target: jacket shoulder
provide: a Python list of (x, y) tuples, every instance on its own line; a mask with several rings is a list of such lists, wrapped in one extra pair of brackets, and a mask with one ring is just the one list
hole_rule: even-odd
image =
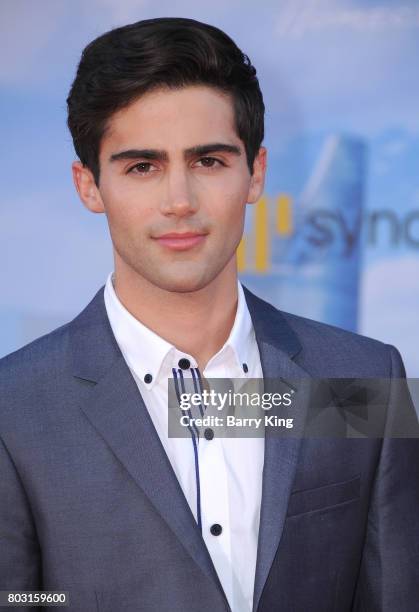
[(314, 377), (346, 377), (351, 378), (401, 376), (405, 375), (403, 364), (399, 353), (396, 348), (381, 341), (352, 331), (281, 310), (245, 288), (246, 298), (256, 325), (268, 341), (275, 339), (277, 346), (292, 355), (300, 365)]
[(34, 377), (39, 378), (42, 374), (50, 376), (53, 374), (68, 367), (70, 334), (72, 330), (81, 329), (82, 334), (88, 326), (95, 322), (98, 311), (97, 307), (102, 296), (104, 287), (101, 287), (89, 303), (73, 319), (48, 333), (38, 338), (0, 359), (0, 385), (7, 380), (13, 381), (14, 377), (24, 378), (25, 382)]
[(400, 355), (396, 348), (381, 341), (356, 332), (350, 331), (328, 324), (290, 313), (281, 311), (284, 318), (297, 335), (302, 345), (302, 352), (301, 359), (306, 362), (310, 362), (311, 366), (317, 361), (315, 369), (322, 372), (326, 363), (329, 369), (335, 370), (337, 376), (339, 371), (350, 373), (357, 376), (390, 376), (394, 368), (401, 364), (395, 365), (394, 361), (401, 361)]
[(22, 376), (26, 382), (35, 376), (43, 373), (49, 376), (63, 365), (63, 361), (67, 353), (68, 335), (68, 331), (70, 323), (67, 323), (34, 340), (13, 352), (0, 359), (0, 385), (2, 385), (7, 381), (11, 382), (16, 378), (22, 381)]

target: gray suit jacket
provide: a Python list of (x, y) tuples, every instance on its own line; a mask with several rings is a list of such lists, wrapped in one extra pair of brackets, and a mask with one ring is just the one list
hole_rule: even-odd
[[(73, 321), (0, 360), (0, 590), (69, 590), (71, 612), (227, 612), (229, 607), (206, 546), (130, 372), (111, 331), (104, 304), (103, 286), (85, 309)], [(304, 439), (272, 435), (266, 432), (263, 490), (254, 601), (254, 612), (419, 611), (419, 448), (417, 439)], [(387, 421), (392, 420), (400, 407), (391, 381), (406, 374), (397, 349), (367, 338), (280, 311), (244, 289), (260, 352), (264, 377), (297, 380), (303, 378), (390, 378), (386, 408)], [(296, 423), (302, 425), (310, 409), (310, 396), (303, 392), (295, 408)]]

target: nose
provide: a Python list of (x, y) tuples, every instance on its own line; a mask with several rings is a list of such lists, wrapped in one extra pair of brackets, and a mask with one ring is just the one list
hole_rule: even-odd
[(193, 214), (198, 211), (198, 205), (196, 196), (193, 192), (187, 174), (187, 172), (184, 168), (176, 167), (167, 172), (166, 177), (166, 184), (160, 207), (162, 214), (166, 215), (185, 216)]

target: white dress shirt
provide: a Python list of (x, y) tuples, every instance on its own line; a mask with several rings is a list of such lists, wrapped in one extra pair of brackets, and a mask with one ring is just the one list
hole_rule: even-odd
[[(202, 535), (230, 605), (232, 612), (251, 612), (252, 608), (260, 514), (264, 452), (264, 438), (225, 438), (216, 436), (210, 440), (201, 437), (195, 451), (191, 438), (168, 437), (168, 379), (173, 377), (172, 368), (178, 368), (180, 359), (188, 359), (192, 369), (199, 366), (193, 356), (179, 350), (136, 319), (121, 303), (113, 287), (113, 273), (107, 279), (104, 295), (107, 314), (117, 342), (133, 376), (194, 517), (198, 522), (197, 499), (199, 495)], [(234, 323), (229, 336), (223, 347), (209, 360), (202, 374), (205, 378), (263, 378), (260, 359), (252, 323), (241, 284), (238, 281), (238, 305)], [(210, 529), (215, 524), (222, 527), (220, 535), (213, 535)], [(185, 378), (192, 377), (191, 368), (181, 370)], [(199, 493), (197, 489), (196, 458), (199, 472)]]

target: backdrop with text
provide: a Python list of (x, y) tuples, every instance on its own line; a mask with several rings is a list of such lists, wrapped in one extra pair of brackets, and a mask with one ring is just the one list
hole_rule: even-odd
[(88, 213), (79, 202), (72, 183), (70, 167), (74, 154), (66, 123), (66, 98), (83, 47), (93, 38), (112, 27), (147, 18), (163, 16), (184, 16), (210, 23), (228, 32), (256, 66), (267, 109), (265, 145), (268, 149), (268, 175), (264, 194), (256, 206), (248, 206), (244, 235), (237, 254), (241, 281), (262, 297), (285, 310), (344, 327), (398, 346), (411, 377), (419, 377), (419, 355), (416, 347), (419, 333), (419, 83), (416, 59), (419, 51), (419, 7), (416, 1), (339, 0), (263, 2), (263, 6), (247, 1), (201, 3), (178, 1), (175, 15), (168, 0), (155, 3), (145, 0), (75, 0), (71, 2), (15, 0), (0, 4), (1, 167), (0, 254), (3, 263), (0, 308), (0, 357), (74, 317), (104, 282), (112, 266), (111, 245), (105, 217)]

